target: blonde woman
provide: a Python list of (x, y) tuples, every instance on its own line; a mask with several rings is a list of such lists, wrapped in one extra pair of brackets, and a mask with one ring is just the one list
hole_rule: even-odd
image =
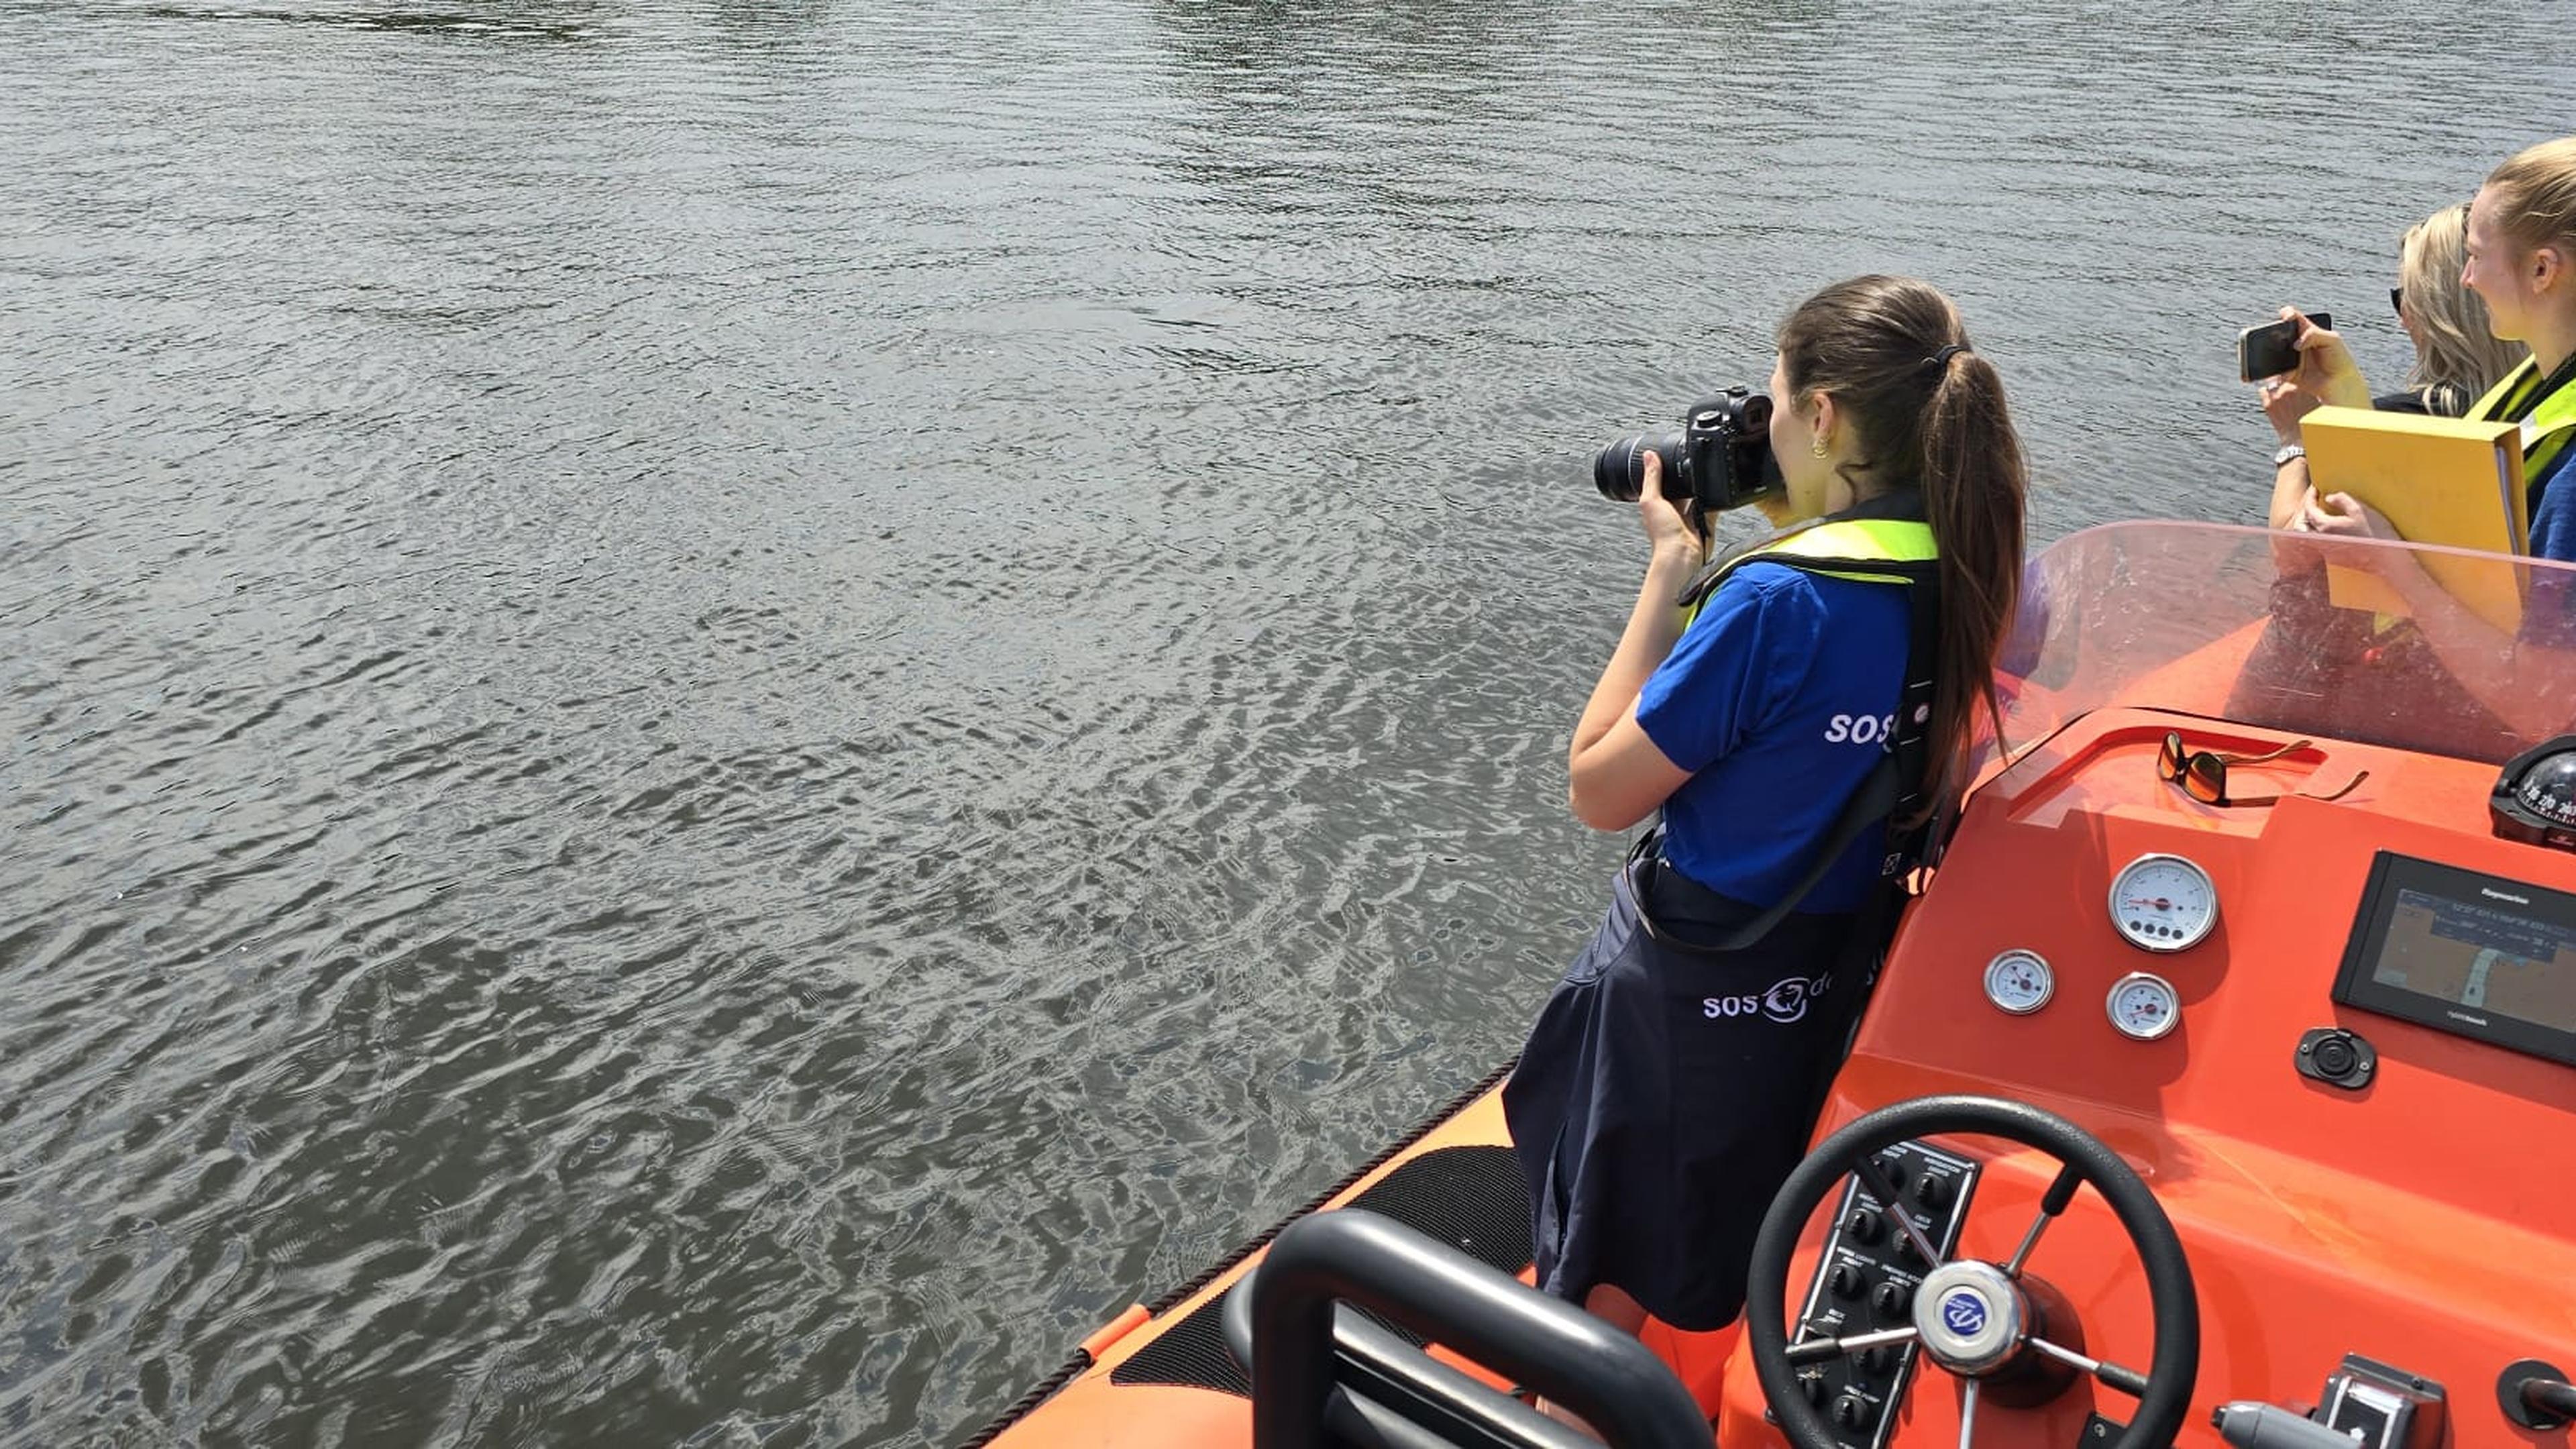
[[(2532, 355), (2471, 405), (2465, 417), (2520, 424), (2529, 510), (2529, 552), (2539, 558), (2576, 563), (2576, 136), (2529, 146), (2489, 174), (2472, 203), (2464, 281), (2484, 300), (2496, 335), (2527, 343)], [(2413, 623), (2466, 695), (2500, 716), (2523, 742), (2540, 740), (2576, 725), (2576, 593), (2561, 570), (2534, 575), (2518, 632), (2507, 634), (2468, 610), (2427, 575), (2411, 552), (2373, 549), (2354, 560), (2386, 577), (2405, 600)], [(2342, 493), (2319, 499), (2310, 491), (2291, 526), (2317, 534), (2396, 538), (2386, 518)], [(2301, 335), (2303, 387), (2313, 373), (2316, 391), (2332, 402), (2366, 389), (2349, 353), (2332, 334), (2310, 327)]]
[[(2529, 354), (2525, 344), (2495, 337), (2484, 301), (2464, 283), (2469, 204), (2444, 207), (2408, 229), (2401, 241), (2399, 285), (2391, 289), (2391, 301), (2417, 355), (2400, 391), (2367, 399), (2377, 410), (2459, 417)], [(2288, 376), (2263, 381), (2259, 395), (2281, 445), (2269, 513), (2272, 527), (2286, 527), (2296, 514), (2309, 483), (2302, 453), (2295, 452), (2302, 417), (2325, 400)]]
[(2528, 356), (2526, 345), (2494, 336), (2485, 302), (2462, 281), (2467, 259), (2466, 239), (2470, 205), (2465, 203), (2438, 211), (2407, 231), (2401, 245), (2400, 285), (2391, 291), (2391, 301), (2416, 353), (2416, 363), (2405, 377), (2405, 391), (2373, 399), (2378, 409), (2458, 417)]

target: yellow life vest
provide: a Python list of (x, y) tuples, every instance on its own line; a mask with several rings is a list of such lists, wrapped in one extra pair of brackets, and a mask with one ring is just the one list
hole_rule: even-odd
[[(2576, 434), (2576, 383), (2568, 383), (2538, 401), (2521, 422), (2525, 486), (2541, 476)], [(2535, 360), (2527, 358), (2472, 406), (2465, 417), (2473, 421), (2491, 421), (2527, 400), (2541, 382)]]
[[(1702, 572), (1681, 595), (1686, 629), (1722, 581), (1745, 563), (1772, 562), (1827, 576), (1902, 586), (1919, 582), (1927, 572), (1922, 566), (1937, 560), (1937, 548), (1930, 526), (1924, 521), (1896, 518), (1867, 518), (1819, 521), (1797, 527), (1735, 553)], [(1872, 570), (1871, 563), (1914, 565), (1906, 569)]]

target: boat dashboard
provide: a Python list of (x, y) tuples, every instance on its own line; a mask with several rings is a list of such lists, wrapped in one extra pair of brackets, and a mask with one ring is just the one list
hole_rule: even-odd
[[(2501, 1385), (2514, 1365), (2576, 1368), (2576, 854), (2498, 837), (2489, 818), (2493, 765), (2135, 708), (2107, 708), (2059, 730), (1974, 793), (1930, 888), (1909, 913), (1818, 1131), (1921, 1096), (1969, 1093), (2027, 1102), (2063, 1117), (2108, 1145), (2148, 1186), (2181, 1240), (2198, 1306), (2198, 1366), (2181, 1443), (2217, 1443), (2209, 1411), (2231, 1401), (2289, 1405), (2371, 1449), (2568, 1441), (2565, 1432), (2522, 1421)], [(1945, 1290), (1924, 1256), (2023, 1265), (2091, 1361), (2145, 1365), (2155, 1348), (2147, 1274), (2104, 1203), (2042, 1212), (2060, 1164), (2030, 1148), (1965, 1135), (1893, 1144), (1806, 1227), (1789, 1279), (1791, 1340), (1862, 1338), (1919, 1322), (1917, 1295)], [(1796, 1390), (1846, 1449), (1961, 1441), (1965, 1382), (1922, 1361), (1932, 1349), (1911, 1340), (1801, 1362)], [(2115, 1442), (2135, 1401), (2093, 1374), (2014, 1404), (1989, 1396), (1973, 1433), (1978, 1443), (2071, 1446)], [(1717, 1441), (1733, 1446), (1783, 1442), (1748, 1354), (1730, 1353), (1722, 1369)], [(2180, 785), (2171, 742), (2230, 758), (2225, 805), (2205, 802)]]

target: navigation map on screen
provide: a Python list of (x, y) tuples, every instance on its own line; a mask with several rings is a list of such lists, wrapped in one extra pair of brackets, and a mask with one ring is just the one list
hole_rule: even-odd
[(2576, 929), (2503, 908), (2472, 903), (2411, 889), (2401, 889), (2371, 976), (2380, 983), (2478, 1012), (2508, 1017), (2562, 1031), (2576, 1032)]

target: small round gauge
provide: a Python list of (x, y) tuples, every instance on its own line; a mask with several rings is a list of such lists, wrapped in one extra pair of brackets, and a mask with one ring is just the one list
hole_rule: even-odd
[(1984, 990), (1991, 1004), (2010, 1015), (2026, 1015), (2037, 1011), (2048, 1003), (2053, 994), (2054, 983), (2052, 970), (2044, 958), (2029, 950), (2016, 948), (1999, 953), (1989, 964), (1984, 974)]
[(2166, 980), (2148, 972), (2131, 973), (2113, 984), (2105, 1005), (2112, 1025), (2123, 1034), (2137, 1040), (2155, 1040), (2169, 1033), (2179, 1020), (2180, 1004), (2176, 989)]
[(2150, 853), (2126, 865), (2113, 880), (2108, 900), (2112, 924), (2123, 938), (2142, 949), (2159, 952), (2181, 951), (2199, 943), (2214, 927), (2218, 918), (2218, 895), (2212, 879), (2199, 865), (2181, 856)]

